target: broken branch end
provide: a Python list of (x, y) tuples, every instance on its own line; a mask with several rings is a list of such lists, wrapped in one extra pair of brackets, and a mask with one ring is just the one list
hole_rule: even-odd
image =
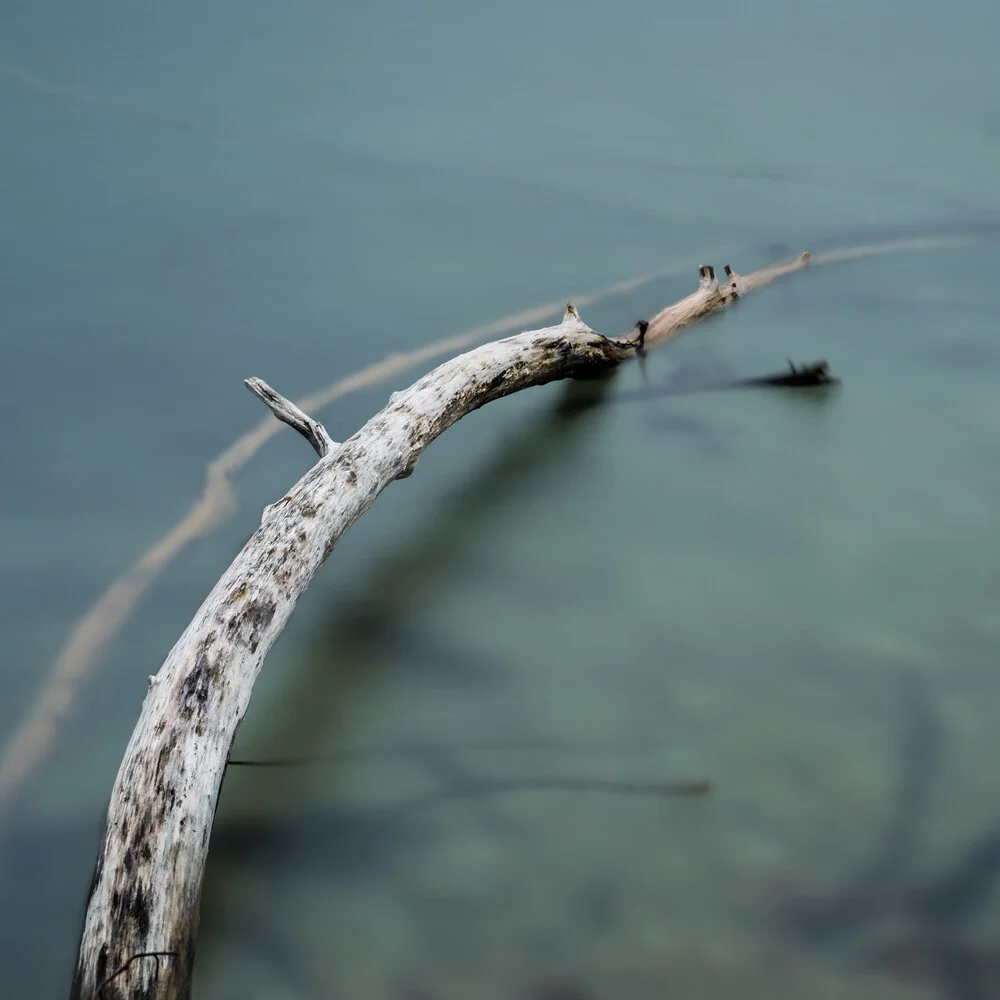
[(292, 427), (306, 438), (321, 458), (326, 456), (336, 445), (321, 423), (310, 417), (293, 403), (282, 396), (261, 379), (252, 377), (243, 381), (247, 388), (268, 407), (277, 419)]

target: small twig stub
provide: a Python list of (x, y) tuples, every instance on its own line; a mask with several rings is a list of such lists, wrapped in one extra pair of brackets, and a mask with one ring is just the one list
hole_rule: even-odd
[(260, 378), (252, 377), (245, 380), (244, 384), (251, 392), (265, 403), (277, 419), (292, 427), (306, 438), (316, 451), (320, 458), (325, 457), (336, 445), (321, 423), (310, 417), (292, 402), (279, 394)]

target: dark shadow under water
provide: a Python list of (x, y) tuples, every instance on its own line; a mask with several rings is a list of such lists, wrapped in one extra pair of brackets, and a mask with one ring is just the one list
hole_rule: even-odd
[(908, 979), (932, 982), (948, 1000), (993, 1000), (1000, 995), (1000, 943), (984, 944), (982, 921), (997, 936), (995, 904), (1000, 886), (1000, 821), (941, 870), (923, 876), (919, 862), (928, 820), (933, 818), (929, 798), (940, 776), (945, 745), (943, 728), (922, 682), (907, 676), (903, 694), (903, 720), (895, 794), (888, 823), (879, 838), (870, 860), (823, 896), (787, 901), (780, 917), (785, 931), (807, 946), (855, 956), (853, 961)]

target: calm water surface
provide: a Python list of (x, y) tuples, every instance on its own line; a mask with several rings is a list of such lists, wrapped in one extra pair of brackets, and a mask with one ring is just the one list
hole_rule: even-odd
[[(1000, 628), (1000, 315), (992, 280), (999, 269), (1000, 11), (995, 4), (613, 4), (268, 4), (72, 5), (44, 0), (4, 10), (0, 43), (0, 331), (4, 373), (0, 542), (0, 740), (16, 731), (71, 627), (105, 588), (183, 514), (201, 486), (205, 463), (261, 416), (239, 381), (252, 373), (297, 396), (385, 356), (517, 311), (656, 270), (674, 275), (583, 312), (592, 327), (614, 334), (691, 290), (699, 262), (750, 270), (787, 253), (911, 235), (961, 234), (972, 242), (802, 272), (621, 374), (602, 406), (565, 416), (566, 386), (550, 386), (488, 407), (451, 430), (339, 545), (268, 661), (235, 748), (241, 756), (324, 755), (331, 763), (301, 770), (229, 772), (203, 902), (196, 995), (203, 998), (912, 997), (998, 996), (1000, 790), (996, 785)], [(283, 433), (239, 475), (237, 516), (186, 551), (155, 584), (89, 678), (53, 752), (18, 798), (0, 849), (0, 978), (5, 996), (59, 997), (67, 990), (106, 797), (147, 683), (200, 601), (270, 503), (310, 464), (305, 444)], [(625, 401), (629, 390), (699, 371), (746, 377), (779, 369), (787, 358), (828, 358), (844, 385), (829, 393), (728, 392)], [(532, 788), (482, 795), (483, 783), (566, 777), (713, 780), (709, 799), (682, 800)], [(342, 399), (322, 414), (335, 438), (351, 434), (406, 378)]]

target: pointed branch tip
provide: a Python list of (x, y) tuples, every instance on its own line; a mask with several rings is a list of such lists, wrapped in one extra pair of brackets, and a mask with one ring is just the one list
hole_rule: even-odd
[(262, 380), (254, 376), (243, 381), (247, 388), (268, 407), (276, 418), (290, 426), (304, 436), (321, 458), (326, 456), (336, 445), (322, 424), (305, 414), (301, 409), (278, 393)]

